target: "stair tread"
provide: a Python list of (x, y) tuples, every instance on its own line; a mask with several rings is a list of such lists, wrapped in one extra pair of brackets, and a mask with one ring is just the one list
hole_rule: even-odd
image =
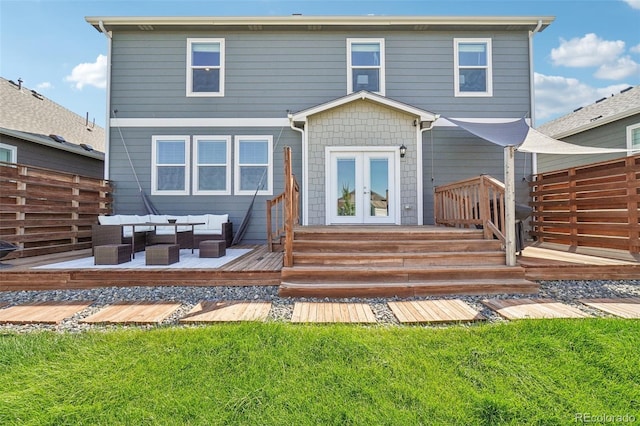
[(305, 282), (300, 282), (285, 280), (281, 281), (281, 286), (319, 287), (343, 287), (343, 288), (372, 286), (379, 287), (405, 287), (428, 286), (457, 285), (501, 285), (505, 284), (538, 285), (534, 282), (523, 278), (502, 278), (498, 279), (446, 279), (423, 281), (395, 282), (383, 283), (367, 281), (344, 282), (338, 281), (316, 282), (311, 283)]
[[(338, 270), (347, 272), (352, 271), (378, 271), (382, 272), (391, 271), (399, 271), (403, 272), (433, 270), (454, 270), (459, 269), (461, 265), (446, 265), (424, 266), (379, 266), (373, 265), (369, 266), (365, 265), (315, 265), (295, 265), (291, 267), (282, 267), (283, 272), (292, 270), (307, 271), (313, 271), (317, 270), (326, 271), (333, 271)], [(520, 266), (494, 265), (463, 265), (468, 269), (486, 270), (489, 269), (497, 269), (525, 270)]]

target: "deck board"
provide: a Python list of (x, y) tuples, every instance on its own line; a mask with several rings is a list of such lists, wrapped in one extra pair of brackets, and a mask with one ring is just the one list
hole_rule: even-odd
[(486, 319), (482, 315), (460, 299), (447, 300), (444, 299), (440, 300), (431, 300), (411, 301), (389, 302), (388, 305), (400, 323), (435, 323), (458, 322), (467, 322)]
[(295, 302), (291, 322), (296, 323), (373, 323), (377, 322), (374, 314), (369, 305), (364, 303), (349, 303), (309, 302)]
[(631, 319), (640, 319), (640, 297), (631, 297), (627, 298), (619, 298), (597, 299), (583, 299), (579, 301), (586, 305), (619, 317)]
[(184, 317), (179, 320), (183, 323), (229, 322), (248, 321), (266, 321), (271, 307), (271, 302), (251, 301), (201, 301)]
[(173, 302), (143, 301), (125, 301), (118, 302), (104, 308), (98, 312), (80, 321), (84, 323), (130, 324), (157, 324), (163, 321), (179, 308), (182, 304)]
[(523, 319), (562, 318), (583, 318), (590, 317), (590, 315), (578, 309), (563, 303), (555, 301), (551, 299), (534, 299), (525, 298), (521, 299), (497, 299), (483, 300), (482, 303), (505, 318), (510, 320)]
[(17, 324), (32, 324), (36, 323), (47, 324), (57, 324), (85, 309), (93, 303), (92, 301), (50, 301), (46, 302), (38, 302), (23, 304), (1, 309), (0, 312), (0, 323)]

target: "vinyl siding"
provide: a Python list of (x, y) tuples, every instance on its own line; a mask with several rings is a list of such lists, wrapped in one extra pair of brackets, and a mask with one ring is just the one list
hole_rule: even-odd
[[(443, 116), (489, 118), (519, 118), (530, 114), (528, 32), (490, 32), (330, 31), (255, 31), (209, 32), (187, 31), (117, 32), (112, 35), (111, 107), (120, 118), (285, 118), (288, 111), (297, 112), (347, 95), (346, 38), (385, 38), (386, 86), (385, 95), (390, 98)], [(434, 129), (435, 168), (431, 168), (429, 132), (424, 133), (424, 222), (433, 222), (432, 174), (436, 184), (443, 184), (485, 172), (502, 179), (502, 149), (475, 139), (462, 130)], [(457, 37), (492, 38), (493, 97), (454, 97), (454, 54), (453, 40)], [(186, 97), (186, 56), (187, 38), (225, 38), (225, 85), (223, 97)], [(143, 189), (150, 194), (151, 159), (151, 136), (156, 135), (273, 135), (275, 145), (281, 128), (121, 128)], [(152, 200), (161, 212), (174, 214), (229, 213), (236, 230), (252, 198), (251, 196), (153, 196)], [(119, 213), (142, 213), (144, 208), (117, 129), (111, 128), (110, 179), (116, 183), (115, 210)], [(274, 155), (274, 196), (282, 191), (282, 147), (289, 144), (293, 149), (294, 170), (301, 181), (301, 135), (286, 127)], [(246, 236), (247, 241), (265, 240), (265, 200), (271, 196), (259, 196), (256, 201), (252, 221)], [(518, 171), (524, 170), (524, 163), (518, 162)]]
[(0, 134), (0, 143), (17, 147), (17, 163), (28, 165), (90, 177), (97, 178), (102, 178), (104, 175), (104, 161), (76, 154), (75, 153), (49, 147), (36, 143)]
[[(481, 175), (486, 174), (504, 182), (504, 149), (459, 129), (437, 127), (433, 130), (425, 132), (423, 136), (423, 156), (424, 224), (434, 224), (434, 189), (438, 186)], [(529, 191), (527, 181), (531, 179), (531, 154), (516, 153), (515, 166), (516, 202), (525, 204), (529, 203)]]
[[(231, 151), (232, 157), (232, 185), (233, 183), (233, 163), (236, 159), (233, 144), (233, 137), (239, 135), (273, 135), (274, 152), (273, 179), (273, 196), (257, 196), (255, 201), (250, 223), (244, 241), (249, 242), (265, 241), (266, 237), (266, 200), (274, 197), (283, 191), (283, 146), (292, 146), (294, 170), (295, 176), (301, 176), (301, 144), (299, 134), (288, 128), (277, 128), (161, 128), (157, 129), (143, 128), (121, 128), (122, 133), (138, 178), (144, 191), (162, 214), (173, 214), (178, 215), (211, 213), (216, 214), (229, 214), (231, 220), (234, 224), (234, 230), (237, 230), (254, 196), (236, 195), (197, 195), (183, 196), (151, 195), (151, 141), (153, 135), (187, 135), (191, 136), (200, 135), (232, 135)], [(146, 214), (135, 177), (118, 133), (117, 139), (112, 140), (110, 164), (111, 180), (115, 181), (114, 212), (120, 214)], [(193, 148), (190, 155), (193, 157)]]
[[(463, 117), (522, 117), (529, 113), (528, 37), (526, 33), (389, 32), (298, 32), (282, 33), (263, 32), (205, 33), (190, 32), (116, 33), (113, 38), (111, 107), (118, 110), (118, 118), (155, 117), (216, 117), (220, 118), (265, 117), (285, 117), (287, 111), (299, 111), (346, 95), (346, 38), (385, 38), (386, 70), (386, 96), (439, 114)], [(493, 64), (494, 96), (487, 98), (453, 97), (453, 38), (460, 37), (491, 37), (493, 45)], [(226, 42), (225, 96), (214, 98), (186, 98), (186, 40), (190, 37), (222, 37)]]

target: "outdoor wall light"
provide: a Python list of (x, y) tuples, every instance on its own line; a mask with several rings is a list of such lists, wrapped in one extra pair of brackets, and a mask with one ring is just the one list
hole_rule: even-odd
[(404, 158), (406, 154), (407, 148), (404, 144), (402, 144), (399, 149), (400, 151), (400, 157), (403, 158)]

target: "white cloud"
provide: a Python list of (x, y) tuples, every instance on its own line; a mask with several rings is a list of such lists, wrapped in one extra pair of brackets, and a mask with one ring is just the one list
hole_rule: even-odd
[(107, 56), (103, 55), (99, 55), (94, 63), (82, 63), (74, 67), (70, 76), (65, 77), (65, 81), (75, 83), (75, 87), (78, 89), (82, 89), (85, 85), (92, 86), (103, 89), (106, 88)]
[(594, 33), (590, 33), (581, 38), (573, 38), (570, 40), (561, 39), (560, 46), (551, 50), (551, 58), (554, 65), (558, 65), (570, 67), (591, 67), (613, 62), (624, 52), (625, 42), (620, 40), (614, 41), (608, 41), (602, 39)]
[(49, 82), (43, 82), (36, 85), (36, 88), (40, 90), (45, 90), (52, 89), (54, 86)]
[(630, 48), (630, 52), (635, 53), (640, 53), (640, 44), (637, 45)]
[(619, 58), (613, 63), (601, 65), (594, 75), (596, 78), (612, 80), (620, 80), (630, 76), (640, 74), (640, 64), (639, 64), (632, 60), (630, 56), (626, 56)]
[(640, 0), (624, 0), (629, 6), (635, 9), (640, 9)]
[(628, 84), (618, 84), (600, 88), (595, 88), (581, 82), (574, 78), (569, 78), (558, 76), (551, 76), (535, 73), (535, 86), (536, 112), (537, 124), (562, 115), (569, 113), (577, 108), (588, 105), (603, 97), (607, 97), (619, 92), (629, 86)]

